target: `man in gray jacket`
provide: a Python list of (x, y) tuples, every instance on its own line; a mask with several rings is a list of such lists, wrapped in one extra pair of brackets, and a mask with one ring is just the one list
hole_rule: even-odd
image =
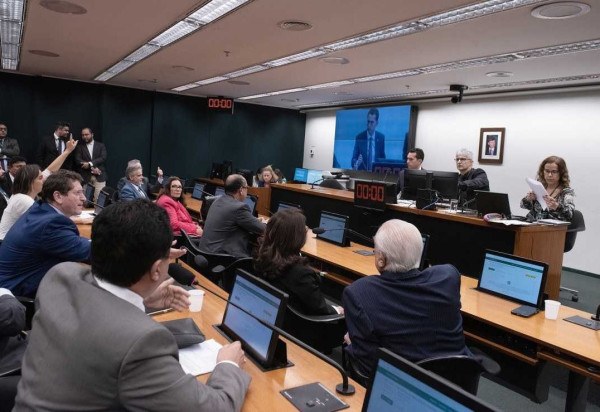
[(188, 294), (184, 289), (172, 285), (167, 273), (172, 235), (167, 214), (164, 210), (146, 200), (136, 200), (108, 206), (95, 218), (92, 228), (91, 268), (77, 263), (62, 263), (51, 269), (41, 283), (36, 300), (37, 311), (34, 320), (28, 348), (23, 361), (22, 379), (19, 384), (15, 410), (67, 410), (220, 411), (240, 410), (251, 378), (239, 367), (246, 361), (239, 342), (224, 346), (217, 355), (217, 365), (206, 384), (199, 383), (194, 376), (185, 374), (178, 361), (178, 349), (173, 335), (163, 326), (144, 313), (144, 307), (170, 307), (180, 310), (189, 306)]

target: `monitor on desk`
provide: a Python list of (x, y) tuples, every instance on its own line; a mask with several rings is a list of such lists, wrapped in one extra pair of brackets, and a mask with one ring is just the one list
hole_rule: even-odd
[(432, 179), (431, 184), (431, 189), (435, 190), (438, 194), (438, 196), (446, 200), (457, 199), (458, 197), (458, 186), (459, 174), (458, 172), (438, 171), (433, 171)]
[(101, 212), (104, 207), (108, 206), (110, 198), (108, 194), (108, 193), (103, 190), (101, 190), (96, 201), (95, 209), (93, 214), (97, 215)]
[(256, 207), (258, 199), (259, 198), (253, 195), (247, 195), (247, 196), (244, 201), (245, 204), (249, 206), (251, 213), (256, 216), (257, 215), (256, 211)]
[(404, 169), (404, 182), (401, 195), (401, 199), (410, 200), (417, 200), (418, 189), (431, 189), (431, 184), (432, 180), (433, 172), (428, 171), (424, 170), (418, 170)]
[(508, 195), (507, 193), (500, 193), (475, 190), (477, 211), (479, 215), (484, 216), (490, 213), (497, 213), (502, 215), (507, 218), (511, 218), (512, 214), (511, 213)]
[(95, 191), (95, 189), (94, 185), (90, 183), (86, 183), (84, 191), (85, 191), (85, 193), (86, 201), (90, 203), (91, 204), (92, 203), (94, 199), (93, 199)]
[(217, 196), (221, 196), (225, 194), (225, 191), (223, 187), (222, 187), (219, 186), (215, 188), (214, 196), (219, 197)]
[(297, 204), (293, 204), (285, 202), (279, 202), (278, 205), (276, 212), (278, 212), (285, 209), (293, 209), (302, 210), (301, 206)]
[(387, 349), (379, 348), (378, 353), (378, 360), (373, 377), (369, 383), (362, 410), (364, 412), (420, 411), (495, 411), (496, 409), (455, 385), (393, 353)]
[(339, 246), (348, 246), (349, 242), (347, 234), (349, 223), (349, 217), (329, 212), (322, 211), (320, 217), (319, 227), (325, 230), (322, 234), (317, 234), (317, 238), (336, 244)]
[(308, 169), (302, 168), (295, 168), (295, 170), (293, 180), (294, 183), (307, 183), (308, 173)]
[(251, 316), (230, 303), (231, 302), (260, 319), (270, 324), (280, 327), (282, 326), (287, 303), (288, 295), (243, 270), (237, 269), (234, 283), (224, 315), (220, 328), (231, 340), (240, 340), (245, 351), (264, 367), (271, 367), (275, 359), (275, 352), (279, 336), (276, 332), (259, 322)]
[(548, 269), (548, 264), (527, 259), (509, 254), (488, 250), (485, 254), (482, 271), (479, 280), (477, 289), (509, 300), (541, 309), (542, 307), (543, 293), (546, 281)]
[(306, 183), (308, 184), (312, 184), (319, 180), (322, 180), (322, 176), (323, 172), (322, 170), (317, 170), (309, 169), (307, 173), (307, 179)]
[(204, 192), (205, 184), (201, 183), (195, 183), (191, 197), (194, 199), (198, 200), (202, 200), (204, 196)]

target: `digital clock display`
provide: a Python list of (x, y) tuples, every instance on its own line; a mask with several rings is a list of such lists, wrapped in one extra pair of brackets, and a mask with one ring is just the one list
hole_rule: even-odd
[(390, 183), (366, 181), (355, 181), (354, 202), (355, 206), (384, 211), (385, 209), (386, 203), (395, 203), (395, 185)]
[(211, 111), (217, 111), (224, 112), (233, 113), (234, 106), (234, 102), (232, 98), (216, 97), (208, 97), (207, 100), (208, 109)]

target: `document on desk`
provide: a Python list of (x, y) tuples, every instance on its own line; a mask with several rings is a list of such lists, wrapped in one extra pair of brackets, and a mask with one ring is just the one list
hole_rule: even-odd
[(508, 226), (513, 226), (511, 225), (518, 226), (527, 226), (532, 224), (532, 223), (525, 221), (497, 218), (499, 219), (491, 219), (487, 221), (490, 223), (499, 223)]
[(189, 374), (196, 376), (211, 372), (213, 371), (216, 365), (216, 360), (218, 352), (223, 346), (212, 339), (179, 350), (179, 361), (184, 371)]
[(526, 178), (526, 181), (535, 195), (543, 210), (547, 210), (548, 208), (544, 198), (548, 194), (542, 183), (536, 180), (530, 178)]

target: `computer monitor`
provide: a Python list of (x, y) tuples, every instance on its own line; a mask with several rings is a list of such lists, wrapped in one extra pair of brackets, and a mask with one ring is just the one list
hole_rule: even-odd
[(295, 170), (293, 180), (294, 183), (307, 183), (308, 173), (308, 169), (302, 168), (295, 168)]
[(488, 250), (486, 250), (481, 275), (479, 279), (477, 289), (481, 291), (523, 304), (535, 307), (539, 309), (542, 309), (543, 293), (547, 276), (548, 268), (548, 264), (527, 259), (509, 254)]
[(437, 375), (418, 366), (384, 348), (379, 348), (378, 353), (378, 359), (373, 377), (369, 382), (362, 410), (364, 412), (429, 411), (498, 411), (494, 407), (487, 404), (473, 395)]
[(291, 208), (295, 209), (302, 210), (300, 205), (288, 203), (286, 202), (279, 202), (278, 205), (276, 212), (278, 212), (285, 209), (289, 209)]
[(323, 171), (321, 170), (317, 170), (309, 169), (307, 173), (307, 178), (306, 183), (308, 184), (312, 184), (319, 180), (322, 180), (322, 175)]
[(245, 204), (249, 206), (250, 210), (253, 215), (256, 215), (256, 207), (258, 199), (256, 196), (252, 195), (247, 195), (247, 196), (244, 201)]
[(205, 183), (195, 183), (192, 194), (191, 198), (198, 200), (202, 200), (204, 196)]
[(221, 196), (225, 194), (225, 192), (224, 188), (219, 186), (220, 187), (216, 187), (215, 190), (214, 195), (218, 197), (219, 196)]
[(439, 197), (449, 200), (458, 198), (458, 184), (459, 174), (458, 172), (438, 171), (433, 171), (433, 173), (431, 185), (431, 189), (437, 191)]
[(319, 227), (325, 229), (324, 233), (317, 234), (317, 238), (342, 246), (348, 246), (349, 244), (347, 233), (349, 222), (349, 217), (329, 212), (322, 211), (320, 217)]
[(221, 163), (213, 162), (212, 165), (210, 176), (211, 179), (223, 179), (223, 164)]
[(401, 199), (410, 200), (417, 200), (417, 195), (418, 189), (431, 189), (431, 184), (433, 173), (429, 171), (421, 170), (404, 169), (404, 182), (402, 191), (401, 195)]
[(87, 202), (92, 203), (94, 200), (95, 187), (90, 183), (86, 183), (84, 191), (85, 191), (85, 195)]
[(104, 207), (108, 206), (110, 198), (109, 199), (109, 194), (103, 190), (101, 190), (96, 201), (96, 204), (94, 212), (96, 215), (100, 213)]
[(254, 173), (252, 170), (248, 169), (237, 169), (236, 173), (243, 176), (245, 179), (249, 187), (253, 185), (253, 181)]
[(232, 161), (228, 160), (224, 160), (222, 163), (222, 180), (225, 181), (229, 175), (233, 174), (233, 165)]
[(246, 353), (263, 367), (268, 368), (273, 367), (276, 360), (275, 352), (278, 342), (278, 334), (243, 311), (231, 304), (231, 302), (258, 318), (270, 324), (280, 327), (282, 326), (288, 299), (288, 295), (243, 270), (238, 268), (233, 286), (220, 328), (231, 340), (240, 340)]
[(511, 213), (508, 194), (504, 193), (481, 191), (475, 190), (477, 212), (479, 215), (484, 216), (490, 213), (498, 213), (508, 218), (512, 217)]

